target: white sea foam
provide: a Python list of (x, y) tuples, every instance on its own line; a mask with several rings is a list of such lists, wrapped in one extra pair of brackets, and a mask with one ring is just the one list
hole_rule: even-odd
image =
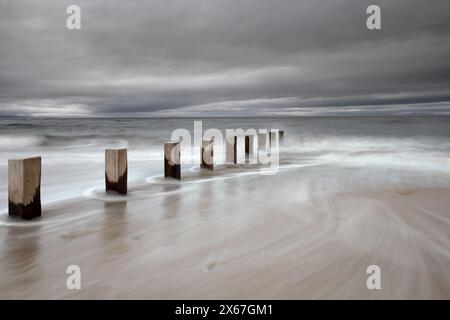
[(26, 148), (38, 146), (44, 142), (45, 138), (41, 136), (26, 136), (6, 135), (0, 135), (0, 150), (4, 150), (10, 148), (14, 149), (21, 148)]
[(420, 137), (418, 138), (385, 138), (365, 136), (343, 136), (337, 137), (325, 136), (319, 137), (303, 137), (300, 142), (281, 150), (299, 159), (307, 155), (316, 158), (317, 160), (340, 166), (358, 166), (378, 168), (412, 169), (423, 171), (450, 172), (450, 142), (441, 139)]

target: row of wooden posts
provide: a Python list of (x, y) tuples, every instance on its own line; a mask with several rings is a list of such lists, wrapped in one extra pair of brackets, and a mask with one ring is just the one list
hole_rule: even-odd
[[(28, 220), (41, 216), (41, 157), (32, 157), (34, 158), (17, 159), (8, 161), (8, 208), (9, 216), (18, 217)], [(106, 191), (115, 191), (121, 194), (127, 194), (128, 166), (127, 153), (127, 149), (107, 149), (105, 152), (105, 187)], [(180, 141), (164, 143), (164, 176), (181, 180), (181, 166)], [(201, 150), (201, 158), (200, 167), (210, 170), (214, 170), (213, 159), (213, 149), (214, 139), (202, 141)], [(226, 162), (237, 164), (237, 145), (238, 137), (234, 136), (226, 140)], [(245, 135), (245, 154), (247, 160), (249, 155), (254, 153), (254, 135)], [(266, 134), (259, 134), (258, 139), (258, 149), (266, 145)], [(271, 147), (276, 134), (271, 130), (269, 133), (269, 150)], [(284, 137), (284, 131), (279, 130), (279, 140), (282, 144)]]

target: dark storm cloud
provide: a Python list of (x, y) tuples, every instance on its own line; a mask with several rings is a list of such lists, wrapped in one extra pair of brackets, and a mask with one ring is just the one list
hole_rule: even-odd
[[(349, 114), (448, 114), (450, 110), (450, 23), (448, 17), (450, 0), (438, 0), (429, 2), (414, 0), (380, 1), (340, 0), (162, 0), (140, 1), (97, 0), (45, 1), (0, 0), (0, 114), (59, 115), (137, 114), (146, 115), (285, 115)], [(365, 28), (366, 9), (369, 4), (378, 4), (382, 9), (382, 30), (370, 31)], [(82, 10), (82, 30), (70, 31), (65, 28), (66, 9), (69, 4), (78, 4)]]

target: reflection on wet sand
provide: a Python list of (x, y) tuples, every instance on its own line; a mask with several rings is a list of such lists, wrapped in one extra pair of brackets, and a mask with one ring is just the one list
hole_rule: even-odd
[(0, 264), (7, 270), (13, 271), (12, 273), (2, 272), (0, 283), (1, 290), (15, 292), (19, 291), (26, 292), (28, 288), (38, 281), (43, 275), (41, 262), (43, 262), (39, 257), (41, 253), (39, 230), (40, 232), (40, 226), (32, 226), (27, 228), (8, 228), (5, 236), (1, 240), (2, 245), (5, 249), (0, 257)]
[(105, 203), (104, 205), (105, 209), (103, 215), (103, 226), (101, 229), (101, 241), (105, 249), (105, 254), (120, 254), (121, 252), (125, 252), (128, 248), (127, 242), (125, 240), (128, 238), (127, 233), (127, 216), (126, 218), (127, 210), (127, 202), (119, 202), (117, 203)]

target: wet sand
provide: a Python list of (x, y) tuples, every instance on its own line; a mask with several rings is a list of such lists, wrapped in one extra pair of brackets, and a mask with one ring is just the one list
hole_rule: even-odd
[[(44, 205), (43, 218), (29, 222), (11, 220), (3, 214), (0, 221), (0, 298), (39, 299), (271, 299), (450, 299), (450, 187), (430, 185), (423, 179), (410, 173), (398, 174), (360, 169), (338, 169), (322, 166), (317, 168), (290, 168), (270, 177), (253, 174), (236, 174), (229, 177), (219, 170), (213, 178), (209, 172), (192, 170), (186, 182), (166, 181), (158, 177), (150, 177), (131, 187), (131, 191), (126, 199), (104, 194), (101, 189), (91, 191), (84, 197)], [(66, 290), (66, 267), (73, 264), (80, 265), (82, 274), (82, 290)], [(368, 290), (366, 286), (366, 267), (373, 264), (381, 267), (381, 290)]]

